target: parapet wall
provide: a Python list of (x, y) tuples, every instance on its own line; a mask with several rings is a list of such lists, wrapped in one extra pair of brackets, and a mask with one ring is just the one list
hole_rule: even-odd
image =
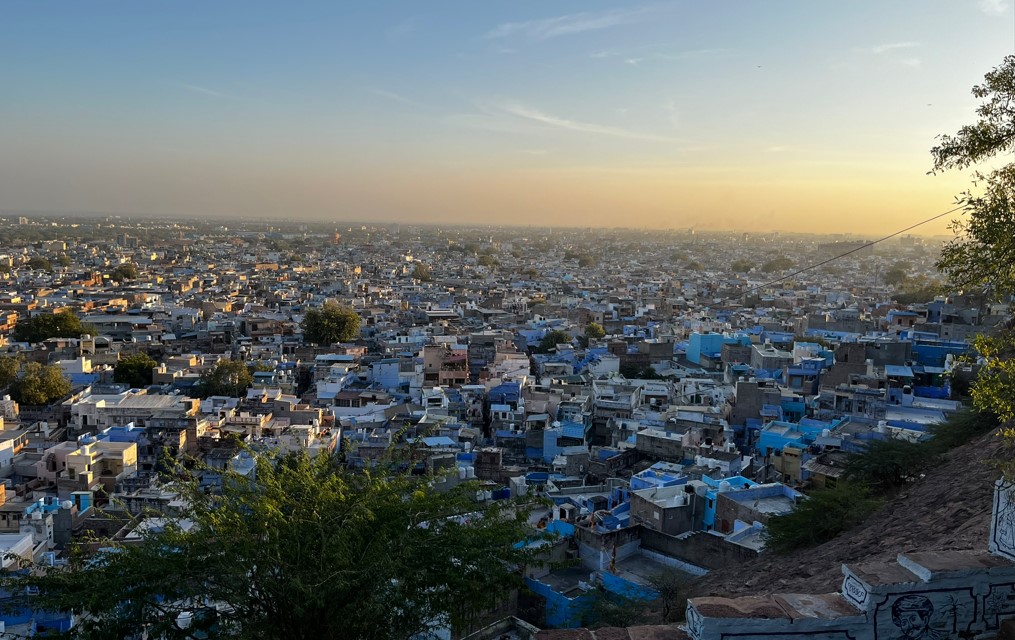
[(816, 595), (788, 594), (734, 598), (693, 598), (688, 603), (685, 629), (694, 640), (756, 640), (782, 638), (817, 640), (940, 640), (948, 638), (996, 639), (1003, 621), (1015, 618), (1015, 534), (1015, 484), (998, 482), (996, 489), (989, 552), (948, 552), (899, 554), (896, 563), (876, 562), (843, 567), (844, 579), (839, 593)]

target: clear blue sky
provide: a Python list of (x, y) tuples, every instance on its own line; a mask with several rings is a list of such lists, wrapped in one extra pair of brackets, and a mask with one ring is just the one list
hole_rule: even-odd
[(759, 1), (626, 3), (588, 2), (285, 2), (35, 1), (5, 4), (0, 33), (0, 210), (273, 216), (341, 219), (822, 230), (888, 231), (947, 208), (966, 180), (961, 174), (927, 177), (934, 137), (972, 120), (971, 86), (1015, 48), (1015, 17), (1010, 0)]

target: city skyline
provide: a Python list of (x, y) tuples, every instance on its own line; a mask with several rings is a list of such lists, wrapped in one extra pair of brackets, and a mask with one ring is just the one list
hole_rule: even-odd
[[(362, 6), (175, 3), (171, 5), (33, 3), (9, 7), (0, 30), (0, 76), (6, 91), (0, 106), (0, 208), (6, 211), (99, 211), (116, 214), (237, 216), (414, 223), (501, 224), (883, 233), (899, 229), (952, 208), (954, 196), (968, 188), (969, 176), (958, 172), (929, 177), (933, 139), (971, 121), (975, 104), (969, 90), (1012, 49), (1015, 21), (1010, 1), (970, 0), (944, 3), (743, 3), (722, 8), (681, 2), (512, 4), (385, 3)], [(914, 232), (946, 234), (947, 217)]]

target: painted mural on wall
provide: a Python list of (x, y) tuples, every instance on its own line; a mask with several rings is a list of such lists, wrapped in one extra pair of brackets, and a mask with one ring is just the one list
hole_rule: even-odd
[(913, 592), (890, 595), (877, 604), (874, 611), (875, 623), (875, 640), (946, 640), (972, 628), (980, 614), (979, 602), (972, 588), (954, 590)]
[(989, 544), (990, 552), (1008, 559), (1015, 561), (1015, 482), (1007, 482), (1003, 480), (998, 480), (995, 489), (993, 512)]

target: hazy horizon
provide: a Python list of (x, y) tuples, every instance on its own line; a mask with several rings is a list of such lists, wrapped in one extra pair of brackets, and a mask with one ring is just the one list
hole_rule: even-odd
[[(954, 207), (954, 196), (969, 187), (968, 174), (927, 175), (934, 138), (972, 121), (975, 104), (969, 89), (1015, 48), (1015, 18), (1010, 0), (933, 2), (812, 3), (804, 1), (707, 6), (689, 2), (627, 3), (583, 2), (475, 4), (385, 2), (366, 5), (243, 3), (32, 2), (10, 5), (0, 26), (0, 146), (0, 209), (11, 212), (88, 212), (100, 215), (241, 217), (376, 222), (626, 227), (869, 234), (893, 232)], [(948, 217), (911, 233), (946, 235)]]

